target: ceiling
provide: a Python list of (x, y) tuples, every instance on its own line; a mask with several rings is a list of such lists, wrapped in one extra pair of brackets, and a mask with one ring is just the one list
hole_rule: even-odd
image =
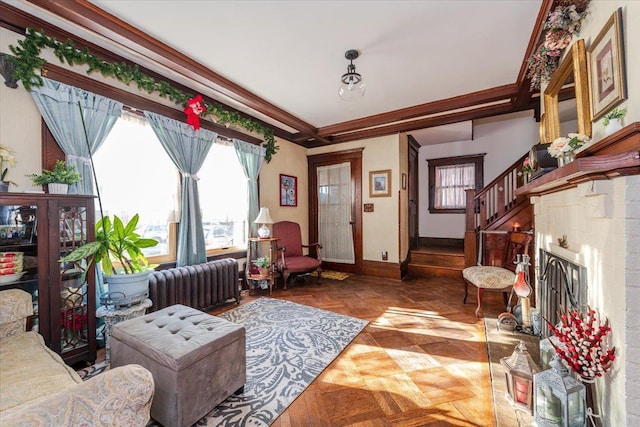
[[(540, 36), (540, 22), (552, 5), (552, 0), (364, 1), (193, 1), (93, 0), (89, 2), (56, 0), (17, 0), (9, 4), (122, 56), (222, 103), (275, 127), (276, 135), (306, 146), (322, 145), (376, 135), (408, 131), (422, 144), (440, 142), (470, 134), (468, 120), (532, 108), (537, 101), (531, 98), (523, 64)], [(343, 56), (348, 49), (359, 49), (360, 57), (353, 62), (367, 84), (364, 98), (352, 103), (342, 101), (337, 94), (339, 79), (349, 62)], [(451, 123), (462, 123), (454, 126), (438, 127)]]

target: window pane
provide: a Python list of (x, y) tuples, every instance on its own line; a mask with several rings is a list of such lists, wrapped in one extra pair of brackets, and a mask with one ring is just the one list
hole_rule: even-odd
[(471, 163), (458, 165), (442, 166), (435, 168), (435, 208), (442, 209), (456, 209), (465, 208), (466, 202), (465, 189), (475, 189), (475, 165)]
[[(138, 212), (140, 218), (137, 231), (146, 237), (156, 238), (160, 242), (157, 246), (142, 250), (147, 255), (168, 254), (168, 221), (173, 221), (177, 210), (176, 199), (179, 177), (177, 169), (164, 150), (153, 131), (144, 118), (125, 116), (119, 119), (102, 146), (98, 149), (94, 157), (95, 168), (105, 215), (116, 215), (126, 222)], [(96, 206), (96, 215), (99, 219), (99, 207)]]
[(247, 235), (247, 221), (248, 203), (247, 180), (233, 146), (219, 143), (215, 143), (211, 148), (203, 165), (198, 174), (200, 179), (198, 183), (205, 239), (206, 249), (216, 249), (234, 246), (246, 247)]

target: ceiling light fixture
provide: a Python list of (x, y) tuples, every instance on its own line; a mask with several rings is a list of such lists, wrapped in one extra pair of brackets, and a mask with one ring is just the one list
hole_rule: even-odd
[(356, 72), (356, 68), (352, 61), (360, 56), (360, 52), (359, 51), (352, 49), (345, 52), (345, 58), (351, 61), (347, 68), (347, 73), (343, 74), (341, 78), (341, 84), (338, 90), (338, 93), (341, 99), (345, 101), (354, 101), (362, 98), (365, 92), (365, 84), (360, 74)]

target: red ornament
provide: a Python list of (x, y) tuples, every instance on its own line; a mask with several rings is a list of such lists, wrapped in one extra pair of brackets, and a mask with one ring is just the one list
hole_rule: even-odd
[(184, 111), (187, 116), (187, 123), (192, 126), (193, 126), (196, 131), (200, 128), (199, 116), (206, 111), (206, 107), (203, 102), (201, 94), (193, 98), (188, 100), (187, 105), (184, 110)]

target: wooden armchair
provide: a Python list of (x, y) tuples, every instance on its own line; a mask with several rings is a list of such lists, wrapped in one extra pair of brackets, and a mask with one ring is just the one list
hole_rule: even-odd
[[(278, 250), (282, 253), (276, 263), (276, 267), (283, 277), (284, 285), (284, 289), (287, 289), (287, 283), (288, 279), (291, 274), (303, 274), (312, 272), (317, 270), (318, 274), (318, 284), (321, 280), (322, 265), (321, 251), (322, 245), (319, 243), (312, 243), (308, 245), (303, 245), (302, 243), (300, 226), (296, 222), (282, 221), (273, 224), (273, 237), (279, 238), (278, 245)], [(303, 255), (303, 248), (315, 248), (316, 258)]]
[(481, 247), (479, 252), (480, 256), (477, 266), (466, 267), (463, 271), (464, 286), (465, 292), (463, 302), (465, 304), (468, 294), (468, 285), (471, 284), (477, 288), (477, 303), (476, 316), (480, 318), (482, 311), (482, 300), (483, 290), (503, 292), (505, 306), (507, 302), (507, 294), (511, 289), (516, 279), (515, 270), (516, 266), (515, 262), (517, 254), (528, 254), (530, 244), (532, 237), (531, 233), (519, 232), (483, 232), (480, 239)]

